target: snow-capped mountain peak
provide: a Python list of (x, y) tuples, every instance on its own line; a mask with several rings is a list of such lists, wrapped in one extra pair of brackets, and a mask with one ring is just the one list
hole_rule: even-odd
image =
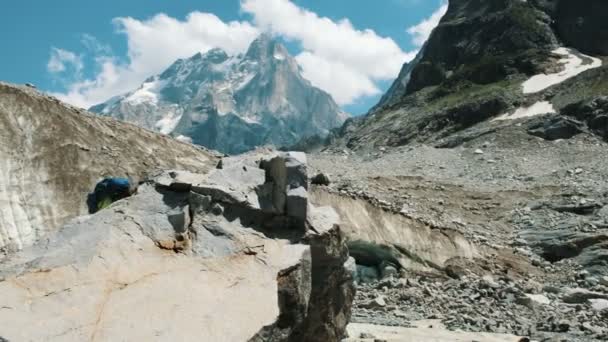
[(310, 82), (302, 77), (299, 66), (284, 45), (269, 35), (263, 34), (254, 40), (244, 54), (230, 55), (221, 49), (217, 48), (176, 61), (160, 74), (149, 78), (137, 89), (91, 108), (95, 112), (131, 122), (149, 129), (190, 139), (195, 143), (229, 153), (239, 153), (266, 144), (280, 146), (289, 145), (309, 136), (327, 134), (329, 130), (342, 124), (347, 116), (326, 92), (312, 86)]

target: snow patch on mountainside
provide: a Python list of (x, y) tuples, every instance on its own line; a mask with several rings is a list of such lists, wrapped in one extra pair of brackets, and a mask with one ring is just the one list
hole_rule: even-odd
[(153, 105), (158, 105), (159, 95), (166, 82), (156, 79), (143, 83), (142, 86), (127, 97), (126, 97), (125, 101), (133, 105), (139, 105), (137, 104), (147, 103)]
[(255, 74), (247, 74), (242, 77), (241, 77), (239, 82), (236, 86), (235, 89), (236, 91), (240, 90), (250, 83), (255, 76)]
[(249, 117), (246, 116), (241, 118), (243, 121), (249, 124), (260, 124), (260, 123), (257, 119), (250, 117)]
[(180, 135), (175, 138), (175, 139), (181, 142), (188, 143), (192, 144), (192, 139), (189, 137), (182, 135)]
[(114, 96), (106, 102), (106, 105), (101, 112), (103, 114), (108, 114), (111, 112), (110, 109), (119, 102), (124, 99), (124, 96)]
[(531, 117), (544, 114), (552, 114), (556, 112), (553, 106), (550, 102), (546, 101), (541, 101), (527, 107), (522, 107), (518, 108), (515, 112), (511, 113), (506, 113), (492, 120), (493, 121), (513, 120), (522, 118)]
[(229, 73), (233, 68), (235, 66), (242, 60), (239, 56), (232, 56), (225, 61), (224, 62), (212, 65), (212, 67), (216, 72), (224, 74)]
[[(563, 56), (559, 63), (564, 65), (564, 70), (558, 73), (548, 74), (540, 74), (532, 77), (523, 83), (523, 90), (524, 94), (536, 93), (552, 86), (563, 82), (585, 71), (602, 66), (602, 62), (600, 59), (581, 54), (573, 50), (562, 47), (553, 51), (554, 54)], [(583, 59), (577, 55), (585, 56), (584, 57), (591, 60), (591, 63), (583, 64)]]
[(284, 60), (286, 58), (285, 55), (279, 52), (277, 52), (274, 54), (274, 58), (277, 60)]
[(178, 109), (176, 108), (173, 110), (169, 110), (163, 118), (156, 122), (155, 126), (161, 134), (169, 134), (175, 129), (178, 124), (180, 119), (181, 119), (182, 115), (180, 112), (178, 115)]

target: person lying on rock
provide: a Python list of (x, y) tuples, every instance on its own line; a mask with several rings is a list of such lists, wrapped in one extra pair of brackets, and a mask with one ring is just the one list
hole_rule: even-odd
[(94, 213), (102, 209), (119, 200), (130, 196), (136, 192), (137, 188), (131, 184), (129, 180), (125, 178), (109, 177), (97, 183), (93, 192), (89, 194), (87, 202), (88, 201), (89, 213)]

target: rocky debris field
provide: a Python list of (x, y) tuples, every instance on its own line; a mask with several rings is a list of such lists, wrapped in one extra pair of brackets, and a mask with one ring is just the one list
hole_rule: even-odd
[[(389, 278), (370, 284), (361, 284), (358, 288), (354, 309), (353, 322), (398, 326), (411, 326), (411, 322), (428, 319), (437, 319), (450, 330), (460, 330), (474, 332), (508, 333), (519, 336), (530, 336), (541, 340), (554, 338), (558, 340), (575, 341), (605, 340), (608, 336), (608, 287), (601, 285), (596, 287), (594, 291), (580, 288), (564, 288), (554, 285), (542, 284), (533, 280), (515, 280), (506, 276), (499, 277), (470, 275), (455, 279), (442, 279), (421, 275), (409, 274), (402, 278), (395, 279)], [(608, 284), (608, 277), (601, 280)]]
[(445, 342), (469, 342), (473, 341), (494, 342), (510, 342), (521, 341), (520, 337), (514, 335), (477, 332), (451, 331), (444, 327), (439, 320), (424, 320), (415, 322), (415, 327), (384, 326), (371, 324), (359, 323), (353, 323), (348, 326), (348, 333), (350, 337), (343, 342), (418, 342), (422, 341)]
[[(531, 135), (527, 130), (528, 117), (497, 124), (500, 128), (451, 148), (411, 145), (399, 147), (371, 147), (355, 150), (333, 147), (311, 155), (312, 174), (323, 173), (325, 178), (318, 190), (345, 198), (361, 200), (388, 213), (407, 218), (412, 225), (420, 224), (443, 234), (461, 234), (479, 252), (471, 257), (454, 257), (430, 268), (401, 272), (401, 276), (359, 284), (353, 312), (353, 322), (406, 327), (422, 319), (437, 319), (450, 330), (504, 333), (550, 341), (599, 341), (608, 339), (608, 290), (606, 283), (608, 279), (608, 199), (607, 144), (598, 135), (582, 133), (568, 139), (547, 140)], [(375, 242), (399, 249), (399, 244), (378, 235), (371, 237)], [(413, 256), (401, 254), (400, 259), (405, 262)]]

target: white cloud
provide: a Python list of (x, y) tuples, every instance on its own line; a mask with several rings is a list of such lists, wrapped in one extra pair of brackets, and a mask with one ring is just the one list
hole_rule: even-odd
[(296, 59), (302, 68), (304, 77), (320, 88), (329, 92), (337, 103), (342, 104), (349, 104), (353, 103), (359, 98), (363, 96), (379, 95), (380, 91), (372, 80), (367, 75), (337, 61), (332, 61), (315, 54), (305, 51), (298, 55)]
[[(129, 77), (133, 75), (127, 68), (118, 65), (112, 57), (98, 57), (97, 60), (99, 70), (94, 79), (77, 80), (70, 85), (66, 93), (50, 93), (55, 96), (64, 101), (76, 106), (87, 108), (92, 105), (100, 103), (107, 100), (113, 96), (123, 93), (132, 89), (138, 83), (136, 79), (129, 80)], [(122, 79), (126, 81), (126, 84), (121, 84)]]
[(377, 94), (379, 91), (375, 85), (375, 81), (391, 79), (397, 75), (404, 62), (409, 61), (415, 57), (415, 52), (404, 52), (391, 38), (381, 37), (371, 29), (358, 30), (346, 19), (335, 21), (299, 7), (288, 0), (241, 0), (241, 6), (244, 11), (253, 15), (256, 25), (288, 39), (298, 41), (304, 51), (297, 58), (301, 65), (305, 76), (315, 85), (331, 93), (339, 104), (349, 104), (359, 97)]
[(140, 72), (158, 72), (167, 67), (178, 58), (189, 57), (197, 52), (205, 52), (214, 47), (219, 47), (230, 53), (240, 52), (246, 50), (251, 41), (259, 34), (258, 29), (247, 22), (230, 22), (226, 23), (213, 14), (197, 12), (193, 12), (188, 15), (185, 21), (180, 21), (161, 13), (146, 21), (141, 21), (131, 18), (122, 18), (114, 19), (120, 30), (126, 35), (128, 40), (128, 54), (133, 71)]
[(219, 47), (231, 53), (244, 51), (252, 40), (259, 34), (258, 29), (249, 23), (235, 21), (226, 23), (213, 14), (197, 12), (188, 14), (185, 20), (181, 21), (163, 14), (159, 14), (147, 20), (142, 21), (128, 17), (113, 19), (118, 31), (127, 37), (128, 53), (126, 62), (120, 62), (117, 57), (108, 55), (110, 49), (88, 36), (83, 36), (83, 43), (87, 49), (96, 54), (97, 74), (91, 79), (77, 79), (70, 85), (65, 93), (52, 94), (65, 101), (78, 106), (87, 107), (107, 100), (113, 96), (135, 89), (148, 77), (161, 72), (177, 59), (189, 57), (198, 52), (205, 52), (214, 47)]
[(112, 50), (110, 46), (106, 44), (101, 43), (97, 38), (89, 34), (86, 33), (81, 35), (81, 42), (86, 49), (97, 56), (101, 55), (102, 56), (107, 56), (112, 54)]
[[(413, 59), (417, 51), (405, 52), (390, 38), (380, 36), (371, 29), (356, 29), (348, 19), (336, 21), (299, 7), (289, 0), (241, 0), (241, 10), (253, 16), (253, 23), (246, 21), (224, 22), (212, 13), (192, 12), (182, 21), (160, 13), (146, 20), (125, 17), (113, 19), (118, 32), (126, 36), (128, 49), (126, 58), (113, 56), (111, 48), (89, 35), (83, 35), (81, 41), (94, 60), (96, 68), (95, 75), (87, 80), (79, 76), (83, 66), (81, 56), (66, 54), (53, 50), (48, 67), (49, 71), (55, 73), (65, 71), (66, 63), (72, 63), (78, 71), (65, 92), (52, 94), (65, 101), (79, 106), (86, 107), (105, 101), (112, 97), (135, 89), (148, 77), (161, 72), (177, 59), (188, 57), (198, 52), (205, 52), (214, 47), (221, 47), (229, 53), (243, 52), (259, 32), (267, 30), (286, 39), (299, 42), (303, 51), (295, 57), (303, 69), (303, 75), (316, 86), (328, 92), (342, 105), (353, 103), (362, 97), (380, 94), (377, 81), (390, 80), (396, 77), (404, 63)], [(417, 44), (426, 39), (445, 11), (444, 5), (434, 15), (408, 30)]]
[(65, 71), (69, 69), (69, 68), (73, 68), (76, 73), (80, 73), (83, 67), (82, 58), (74, 53), (70, 51), (54, 47), (51, 50), (50, 58), (47, 64), (47, 70), (51, 73), (60, 73)]
[(448, 7), (448, 3), (443, 3), (432, 15), (424, 20), (418, 24), (407, 29), (407, 31), (412, 37), (412, 43), (417, 46), (420, 47), (425, 43), (430, 36), (434, 28), (438, 25), (440, 20), (444, 16), (447, 11)]

